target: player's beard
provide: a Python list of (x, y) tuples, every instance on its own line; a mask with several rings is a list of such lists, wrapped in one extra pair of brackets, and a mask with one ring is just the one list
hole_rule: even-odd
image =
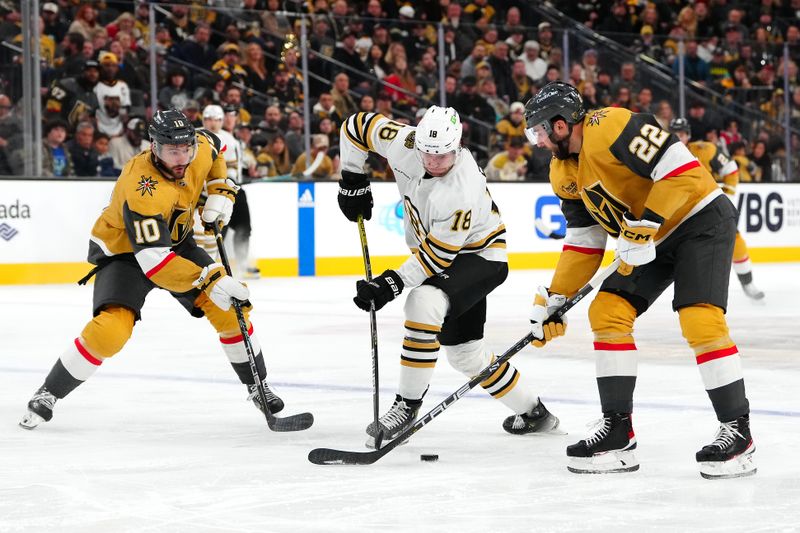
[(565, 160), (570, 158), (569, 144), (571, 136), (572, 130), (571, 125), (568, 133), (563, 139), (559, 140), (555, 140), (555, 134), (552, 134), (549, 139), (555, 146), (555, 149), (552, 150), (553, 155), (560, 160)]

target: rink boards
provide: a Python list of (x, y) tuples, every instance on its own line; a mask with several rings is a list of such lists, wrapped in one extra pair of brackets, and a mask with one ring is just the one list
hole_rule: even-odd
[[(114, 183), (93, 181), (13, 180), (0, 182), (0, 284), (65, 283), (76, 281), (91, 268), (85, 261), (90, 228), (109, 199)], [(269, 276), (349, 275), (364, 274), (357, 228), (340, 214), (336, 198), (338, 187), (335, 182), (305, 183), (253, 183), (246, 186), (252, 221), (251, 255), (256, 258), (263, 274)], [(739, 228), (747, 241), (752, 259), (757, 262), (800, 261), (800, 184), (741, 184), (735, 202), (740, 211)], [(565, 222), (549, 183), (492, 183), (490, 187), (492, 196), (499, 207), (506, 227), (510, 266), (515, 269), (553, 268), (561, 248), (561, 242), (547, 238), (535, 229), (534, 220), (538, 217), (555, 230), (564, 233)], [(373, 183), (375, 204), (372, 220), (366, 225), (374, 271), (398, 266), (409, 254), (403, 236), (402, 205), (394, 183)], [(609, 240), (608, 248), (613, 251), (613, 241)]]

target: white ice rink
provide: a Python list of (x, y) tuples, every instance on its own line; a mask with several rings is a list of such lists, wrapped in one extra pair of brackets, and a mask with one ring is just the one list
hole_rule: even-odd
[[(355, 278), (266, 279), (250, 283), (256, 310), (252, 316), (275, 388), (288, 404), (283, 414), (311, 410), (317, 421), (308, 432), (272, 434), (235, 377), (208, 322), (191, 318), (163, 291), (152, 292), (129, 344), (90, 380), (57, 405), (54, 420), (31, 432), (16, 426), (28, 400), (63, 349), (76, 337), (90, 316), (92, 288), (73, 286), (0, 286), (0, 531), (52, 532), (319, 532), (706, 531), (800, 531), (800, 286), (798, 265), (755, 265), (756, 282), (768, 293), (763, 305), (746, 300), (736, 280), (732, 280), (728, 322), (742, 355), (756, 447), (757, 476), (712, 482), (699, 477), (693, 453), (713, 439), (717, 424), (694, 362), (670, 308), (671, 290), (637, 324), (636, 338), (640, 359), (634, 417), (641, 468), (636, 474), (579, 476), (566, 471), (565, 446), (582, 438), (599, 411), (585, 301), (570, 313), (568, 336), (539, 351), (527, 348), (512, 360), (538, 390), (569, 436), (514, 437), (499, 427), (508, 411), (478, 388), (371, 467), (313, 466), (305, 458), (313, 447), (363, 450), (364, 428), (373, 415), (368, 317), (351, 303)], [(498, 354), (525, 334), (533, 286), (549, 281), (549, 271), (516, 272), (490, 297), (487, 341)], [(390, 405), (398, 377), (403, 304), (394, 301), (378, 314), (382, 412)], [(429, 409), (467, 380), (450, 368), (442, 352), (423, 410)], [(421, 463), (420, 453), (438, 453), (439, 463)]]

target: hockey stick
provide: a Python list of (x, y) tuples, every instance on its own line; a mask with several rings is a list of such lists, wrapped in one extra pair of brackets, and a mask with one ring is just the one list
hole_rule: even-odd
[[(314, 420), (312, 413), (302, 413), (285, 417), (277, 417), (270, 411), (262, 381), (258, 374), (255, 356), (244, 315), (241, 306), (242, 302), (232, 297), (231, 302), (236, 314), (239, 327), (247, 354), (252, 375), (263, 407), (263, 412), (270, 430), (280, 432), (300, 431), (310, 428)], [(221, 261), (228, 275), (232, 275), (220, 228), (221, 223), (212, 225)]]
[[(373, 403), (374, 421), (376, 433), (374, 444), (375, 449), (380, 449), (384, 434), (379, 423), (379, 383), (378, 360), (378, 343), (375, 304), (371, 301), (370, 310), (371, 350), (372, 356), (373, 398)], [(357, 219), (365, 271), (366, 280), (368, 282), (372, 281), (372, 271), (363, 216), (359, 215)]]
[(534, 222), (536, 229), (546, 237), (551, 239), (558, 240), (565, 239), (565, 234), (555, 233), (553, 229), (546, 225), (540, 218), (536, 218)]
[(301, 172), (295, 173), (289, 173), (272, 177), (266, 177), (261, 179), (260, 181), (270, 182), (279, 181), (288, 181), (304, 179), (309, 177), (317, 170), (324, 160), (325, 152), (320, 150), (312, 162), (310, 166)]
[[(528, 333), (492, 363), (460, 388), (450, 395), (393, 440), (385, 444), (383, 448), (368, 452), (359, 452), (319, 448), (313, 450), (309, 453), (308, 460), (314, 464), (323, 465), (367, 465), (375, 462), (416, 433), (477, 385), (485, 380), (512, 357), (520, 351), (534, 339), (532, 334)], [(550, 315), (560, 318), (611, 275), (615, 272), (620, 264), (619, 259), (615, 259), (612, 264), (597, 274), (571, 298)]]

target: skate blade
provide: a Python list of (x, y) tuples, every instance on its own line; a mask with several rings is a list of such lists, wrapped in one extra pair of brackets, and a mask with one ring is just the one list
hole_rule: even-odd
[(755, 448), (746, 451), (742, 454), (727, 461), (715, 461), (699, 462), (700, 474), (704, 479), (728, 479), (751, 476), (757, 473), (757, 468), (754, 462), (753, 456)]
[(32, 411), (28, 411), (22, 418), (19, 423), (19, 426), (23, 428), (28, 430), (32, 430), (45, 421), (42, 417)]
[(570, 461), (567, 468), (570, 472), (578, 474), (600, 474), (632, 472), (639, 470), (639, 464), (635, 456), (633, 451), (617, 451), (615, 452), (609, 452), (585, 458), (581, 457), (569, 457)]

